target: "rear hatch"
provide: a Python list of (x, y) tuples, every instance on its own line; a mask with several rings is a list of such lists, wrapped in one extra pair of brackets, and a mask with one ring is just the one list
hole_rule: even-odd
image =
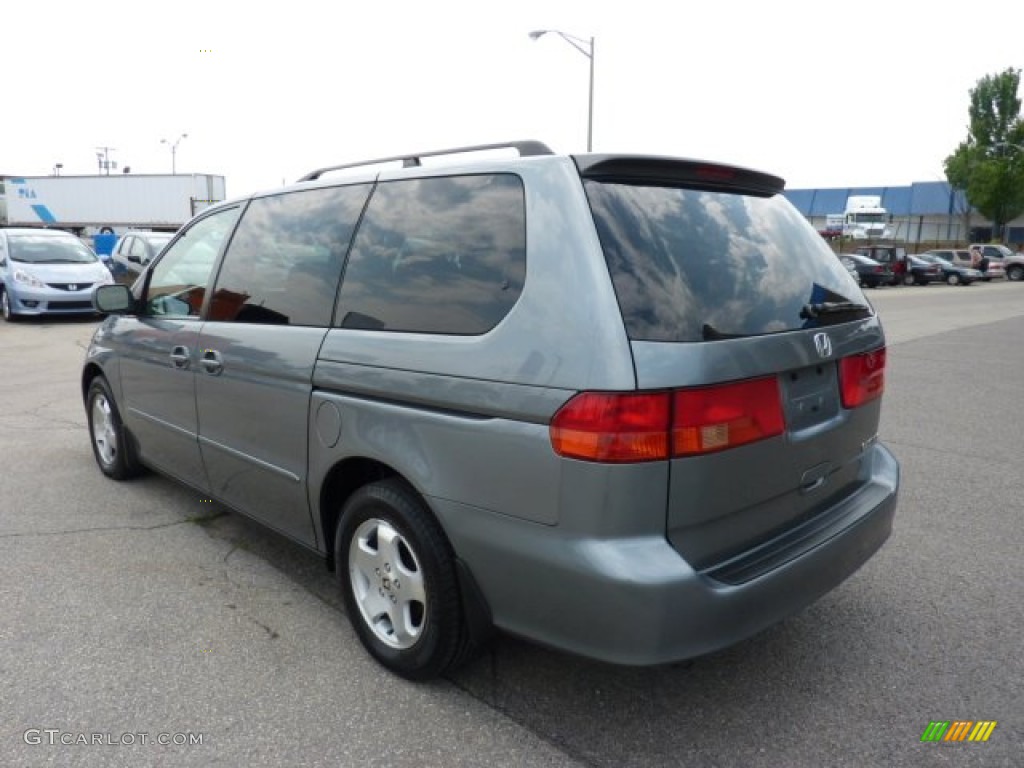
[(865, 484), (867, 451), (877, 432), (885, 357), (882, 328), (858, 285), (820, 237), (783, 196), (781, 179), (741, 169), (677, 160), (590, 155), (577, 159), (633, 353), (639, 391), (668, 394), (671, 429), (665, 535), (690, 564), (725, 581), (741, 582), (779, 564), (771, 552), (800, 553), (793, 537), (812, 543), (836, 532), (836, 513)]

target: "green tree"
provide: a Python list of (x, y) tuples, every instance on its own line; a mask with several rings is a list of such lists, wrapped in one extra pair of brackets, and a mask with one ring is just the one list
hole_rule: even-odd
[(1021, 99), (1018, 95), (1022, 70), (1009, 68), (999, 74), (982, 77), (970, 92), (968, 136), (944, 162), (946, 177), (952, 187), (964, 191), (971, 206), (993, 221), (994, 233), (1001, 232), (1005, 224), (1024, 212), (1024, 121), (1021, 117)]

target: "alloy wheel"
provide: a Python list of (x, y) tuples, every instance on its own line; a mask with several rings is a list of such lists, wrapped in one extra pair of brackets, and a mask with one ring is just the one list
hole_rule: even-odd
[(117, 456), (117, 434), (113, 416), (109, 401), (104, 394), (100, 393), (94, 396), (92, 403), (92, 436), (98, 455), (103, 463), (108, 466), (113, 464)]
[(380, 641), (391, 648), (402, 650), (412, 647), (421, 636), (426, 623), (428, 602), (423, 572), (415, 552), (407, 539), (386, 521), (372, 518), (363, 522), (357, 529), (349, 547), (348, 564), (355, 601), (366, 624)]

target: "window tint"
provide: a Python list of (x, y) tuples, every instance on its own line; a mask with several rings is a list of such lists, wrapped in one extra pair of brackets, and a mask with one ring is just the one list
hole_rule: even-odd
[(867, 304), (856, 283), (818, 234), (783, 196), (761, 197), (669, 187), (654, 187), (592, 181), (584, 182), (628, 334), (632, 339), (655, 341), (701, 341), (780, 332), (865, 317), (868, 310), (809, 318), (802, 312), (807, 304), (838, 301)]
[(199, 315), (212, 269), (223, 242), (230, 232), (239, 212), (238, 207), (232, 207), (208, 216), (194, 223), (175, 243), (156, 264), (148, 282), (145, 305), (146, 314), (161, 316), (186, 317)]
[(357, 221), (369, 191), (369, 184), (303, 191), (256, 199), (248, 207), (226, 254), (218, 277), (209, 315), (210, 320), (259, 323), (324, 326), (330, 324), (341, 267)]
[(510, 174), (494, 174), (395, 181), (380, 184), (375, 191), (354, 242), (345, 272), (339, 302), (340, 326), (348, 328), (468, 335), (482, 334), (493, 328), (509, 311), (521, 293), (526, 269), (524, 192), (520, 177)]

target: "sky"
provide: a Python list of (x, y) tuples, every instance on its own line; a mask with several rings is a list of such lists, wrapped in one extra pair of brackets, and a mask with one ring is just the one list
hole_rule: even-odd
[(283, 185), (318, 167), (399, 154), (518, 139), (538, 139), (562, 154), (586, 150), (589, 60), (554, 33), (531, 41), (530, 30), (558, 30), (594, 43), (593, 145), (596, 152), (666, 154), (752, 167), (784, 177), (789, 188), (887, 186), (944, 180), (942, 161), (967, 135), (969, 91), (984, 76), (1024, 66), (1024, 3), (980, 0), (961, 6), (893, 0), (716, 0), (589, 0), (322, 2), (303, 0), (255, 3), (28, 0), (6, 3), (1, 17), (5, 70), (0, 113), (0, 175), (51, 175), (59, 162), (62, 175), (98, 174), (97, 148), (108, 147), (108, 159), (136, 173), (170, 173), (173, 159), (177, 172), (225, 175), (229, 198)]

